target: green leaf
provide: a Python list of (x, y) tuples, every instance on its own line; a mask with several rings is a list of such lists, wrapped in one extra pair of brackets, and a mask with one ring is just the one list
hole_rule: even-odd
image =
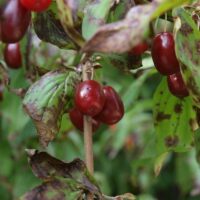
[(69, 0), (62, 1), (58, 0), (56, 0), (58, 9), (58, 15), (60, 19), (62, 25), (64, 29), (67, 34), (71, 39), (78, 47), (82, 47), (83, 46), (85, 41), (84, 40), (82, 36), (79, 32), (79, 26), (78, 29), (75, 25), (74, 17), (75, 18), (77, 18), (76, 13), (76, 9), (77, 2)]
[(83, 19), (82, 28), (82, 33), (83, 37), (87, 40), (91, 38), (100, 26), (106, 23), (106, 20), (108, 16), (112, 3), (113, 5), (114, 0), (104, 0), (98, 1), (96, 0), (92, 2), (94, 3), (89, 4), (87, 8)]
[(79, 78), (78, 74), (74, 72), (67, 72), (63, 70), (56, 70), (58, 71), (53, 71), (46, 74), (39, 80), (31, 86), (27, 92), (23, 101), (24, 107), (26, 111), (34, 121), (36, 125), (40, 139), (41, 144), (46, 147), (50, 141), (54, 139), (55, 135), (59, 130), (62, 117), (64, 111), (70, 107), (72, 102), (71, 103), (74, 88)]
[(193, 141), (193, 131), (194, 127), (193, 126), (196, 119), (196, 113), (192, 104), (191, 98), (189, 97), (182, 99), (174, 97), (169, 91), (168, 88), (166, 78), (163, 78), (162, 82), (161, 82), (156, 91), (154, 97), (154, 120), (156, 132), (157, 140), (157, 147), (158, 155), (165, 152), (172, 150), (178, 152), (186, 151), (191, 148)]
[(169, 10), (181, 5), (187, 2), (189, 2), (189, 0), (175, 0), (177, 1), (166, 0), (162, 1), (164, 0), (155, 0), (159, 3), (161, 2), (160, 6), (158, 6), (156, 10), (154, 12), (151, 17), (153, 18), (157, 18), (158, 17), (167, 10)]
[(38, 13), (34, 18), (33, 23), (35, 31), (38, 37), (42, 40), (53, 44), (61, 48), (75, 49), (75, 47), (65, 32), (59, 20), (58, 18), (57, 20), (55, 13), (52, 12), (54, 11), (49, 10), (49, 11)]
[(186, 10), (182, 8), (177, 8), (179, 9), (174, 10), (174, 16), (178, 17), (176, 21), (176, 28), (178, 28), (178, 30), (176, 34), (175, 42), (176, 46), (176, 53), (179, 60), (181, 61), (182, 65), (181, 64), (182, 74), (185, 81), (190, 94), (196, 106), (200, 108), (200, 68), (199, 70), (200, 62), (200, 32), (197, 26), (192, 18), (191, 14)]

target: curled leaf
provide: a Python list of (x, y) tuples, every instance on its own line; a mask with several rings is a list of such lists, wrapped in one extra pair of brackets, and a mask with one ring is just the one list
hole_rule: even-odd
[(61, 70), (56, 70), (58, 71), (53, 71), (46, 74), (39, 80), (32, 85), (27, 92), (24, 98), (23, 103), (24, 107), (26, 111), (33, 120), (36, 126), (39, 136), (41, 144), (45, 147), (47, 146), (49, 142), (53, 140), (56, 134), (59, 130), (60, 125), (62, 116), (64, 111), (69, 108), (71, 101), (75, 85), (79, 79), (79, 76), (74, 72), (68, 72)]
[(83, 47), (82, 51), (87, 52), (93, 52), (116, 53), (121, 53), (129, 51), (132, 47), (137, 45), (139, 43), (145, 38), (147, 34), (150, 21), (154, 19), (160, 15), (168, 10), (173, 8), (175, 6), (180, 5), (188, 0), (170, 1), (172, 0), (157, 0), (145, 5), (141, 5), (133, 7), (127, 14), (124, 20), (118, 21), (118, 22), (105, 25), (101, 26), (93, 36)]
[[(69, 163), (64, 162), (53, 157), (45, 152), (39, 152), (36, 150), (27, 150), (29, 158), (29, 162), (31, 166), (33, 172), (36, 176), (44, 181), (43, 184), (35, 188), (31, 191), (25, 194), (21, 199), (27, 200), (40, 199), (48, 200), (53, 199), (57, 200), (56, 198), (63, 200), (68, 199), (72, 200), (77, 199), (85, 194), (90, 193), (99, 199), (101, 199), (102, 195), (99, 188), (94, 179), (89, 173), (84, 162), (79, 159), (76, 159)], [(48, 196), (51, 194), (52, 196)]]

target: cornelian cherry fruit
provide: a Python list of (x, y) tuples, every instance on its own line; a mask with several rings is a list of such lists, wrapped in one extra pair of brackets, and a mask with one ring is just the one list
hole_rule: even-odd
[(167, 77), (168, 87), (170, 91), (173, 95), (181, 98), (185, 97), (189, 95), (187, 88), (183, 80), (181, 73), (180, 72), (175, 74), (170, 75)]
[(9, 67), (13, 69), (17, 69), (21, 67), (22, 63), (22, 58), (21, 54), (20, 47), (19, 43), (12, 43), (10, 44), (6, 44), (4, 51), (4, 59), (6, 63), (8, 66)]
[(130, 55), (133, 55), (138, 56), (144, 53), (148, 48), (148, 44), (145, 42), (143, 42), (139, 44), (132, 48), (129, 52)]
[(51, 0), (20, 0), (22, 5), (29, 10), (37, 12), (40, 12), (45, 10), (50, 6), (51, 2)]
[(26, 32), (27, 29), (29, 25), (31, 17), (31, 13), (25, 8), (20, 4), (19, 0), (8, 0), (6, 4), (4, 6), (1, 11), (0, 30), (0, 34), (2, 42), (7, 43), (15, 43), (22, 39), (22, 38)]
[(155, 66), (160, 73), (164, 75), (170, 75), (176, 73), (180, 71), (179, 63), (176, 56), (175, 51), (175, 46), (174, 39), (172, 34), (168, 32), (163, 32), (155, 36), (152, 45), (152, 58), (155, 65)]
[(102, 89), (101, 85), (97, 82), (93, 80), (88, 80), (79, 84), (76, 89), (75, 94), (75, 104), (76, 106), (83, 114), (91, 116), (94, 116), (100, 113), (103, 108), (105, 101), (105, 96)]
[[(73, 108), (69, 111), (69, 116), (72, 123), (76, 128), (82, 131), (83, 131), (83, 114), (75, 107)], [(100, 126), (100, 122), (92, 118), (92, 129), (94, 133), (99, 127)]]
[(119, 121), (120, 121), (124, 114), (124, 106), (122, 101), (119, 95), (118, 94), (112, 87), (108, 86), (104, 86), (103, 89), (104, 94), (106, 99), (105, 102), (105, 104), (102, 111), (101, 111), (99, 115), (95, 116), (95, 119), (106, 124), (111, 125), (116, 123)]

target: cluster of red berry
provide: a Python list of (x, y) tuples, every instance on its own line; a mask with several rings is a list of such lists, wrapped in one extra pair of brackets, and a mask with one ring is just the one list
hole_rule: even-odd
[(44, 10), (48, 8), (48, 7), (51, 3), (51, 0), (8, 0), (2, 7), (0, 11), (0, 40), (6, 44), (4, 51), (4, 57), (5, 61), (10, 68), (16, 69), (20, 67), (22, 63), (22, 59), (21, 54), (19, 42), (27, 31), (31, 18), (31, 11), (39, 12)]
[(100, 125), (100, 123), (104, 123), (110, 125), (115, 124), (123, 117), (124, 113), (124, 106), (122, 101), (120, 97), (116, 91), (111, 87), (110, 86), (106, 86), (102, 87), (99, 83), (93, 80), (89, 80), (81, 83), (77, 86), (74, 99), (75, 107), (70, 110), (69, 115), (70, 118), (75, 127), (83, 131), (83, 115), (87, 115), (92, 117), (92, 127), (93, 131), (97, 130)]
[(187, 88), (183, 80), (180, 70), (179, 62), (178, 61), (175, 52), (175, 46), (174, 39), (172, 34), (168, 32), (162, 32), (155, 37), (153, 41), (152, 48), (152, 56), (155, 66), (160, 73), (167, 76), (167, 80), (169, 89), (172, 94), (178, 97), (185, 97), (189, 95)]
[[(152, 58), (156, 68), (162, 75), (166, 75), (167, 77), (168, 87), (170, 91), (173, 95), (181, 98), (185, 97), (189, 95), (187, 88), (183, 80), (180, 70), (179, 62), (178, 61), (175, 52), (175, 46), (174, 39), (172, 34), (168, 32), (162, 32), (155, 36), (152, 43), (152, 48), (151, 52), (152, 54)], [(140, 55), (145, 52), (148, 48), (148, 44), (144, 42), (143, 42), (133, 48), (129, 53), (133, 55)]]

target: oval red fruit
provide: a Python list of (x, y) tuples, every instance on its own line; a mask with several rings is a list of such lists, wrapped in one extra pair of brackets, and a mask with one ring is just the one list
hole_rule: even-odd
[(181, 97), (185, 97), (189, 95), (187, 88), (183, 80), (181, 73), (179, 72), (180, 73), (173, 74), (167, 77), (168, 87), (170, 91), (174, 96)]
[(130, 55), (133, 55), (138, 56), (144, 53), (148, 48), (148, 44), (145, 42), (143, 42), (139, 44), (132, 48), (129, 52)]
[[(82, 131), (83, 131), (83, 114), (75, 107), (73, 108), (69, 111), (69, 116), (72, 123), (76, 128)], [(94, 119), (92, 119), (92, 128), (94, 133), (99, 127), (100, 125), (100, 122)]]
[(152, 48), (152, 58), (154, 62), (155, 66), (160, 73), (164, 75), (170, 75), (176, 73), (180, 71), (179, 63), (176, 56), (175, 52), (175, 48), (174, 39), (172, 34), (168, 32), (164, 32), (157, 35), (156, 36), (153, 41)]
[(105, 102), (105, 98), (101, 85), (97, 82), (93, 80), (88, 80), (79, 84), (76, 89), (75, 96), (75, 104), (78, 109), (84, 114), (86, 115), (93, 116), (97, 115), (101, 111), (103, 107)]
[(24, 35), (29, 25), (31, 17), (31, 13), (25, 8), (20, 4), (19, 0), (9, 0), (6, 5), (5, 5), (1, 14), (0, 30), (1, 32), (1, 40), (6, 43), (14, 43), (19, 41)]
[(40, 12), (45, 10), (50, 6), (51, 2), (51, 0), (20, 0), (22, 5), (29, 10), (37, 12)]
[(111, 125), (116, 123), (119, 121), (120, 121), (124, 114), (124, 106), (122, 101), (119, 95), (118, 94), (112, 87), (108, 86), (104, 86), (103, 88), (104, 94), (106, 99), (105, 104), (102, 111), (101, 111), (99, 115), (95, 116), (95, 120), (96, 119), (106, 124)]
[(19, 43), (12, 43), (10, 44), (6, 44), (4, 51), (4, 59), (6, 63), (8, 66), (9, 67), (13, 69), (17, 69), (21, 67), (22, 63), (22, 58), (21, 54), (20, 47)]

